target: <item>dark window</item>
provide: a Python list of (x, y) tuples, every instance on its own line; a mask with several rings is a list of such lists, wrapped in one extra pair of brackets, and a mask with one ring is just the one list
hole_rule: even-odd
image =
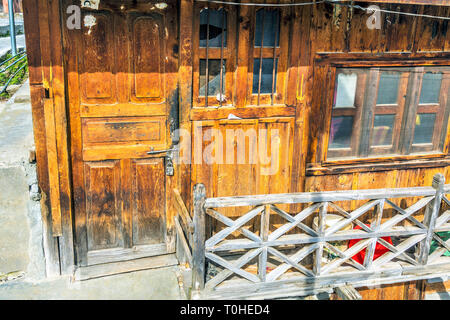
[(261, 47), (261, 43), (263, 47), (270, 47), (279, 46), (279, 30), (280, 32), (279, 23), (279, 16), (280, 14), (278, 10), (259, 9), (256, 14), (255, 42), (255, 47)]
[(434, 129), (436, 117), (435, 113), (426, 114), (425, 113), (416, 115), (416, 121), (415, 126), (413, 144), (423, 144), (432, 143)]
[[(218, 47), (222, 47), (222, 37), (223, 39), (223, 46), (226, 47), (227, 43), (227, 39), (226, 35), (227, 31), (226, 26), (227, 28), (226, 14), (223, 9), (213, 10), (215, 9), (203, 9), (200, 14), (200, 28), (199, 35), (200, 39), (199, 43), (200, 47)], [(207, 26), (209, 21), (209, 27)]]
[[(222, 73), (220, 71), (220, 65), (221, 59), (208, 59), (208, 96), (215, 96), (221, 92), (224, 92), (225, 84), (225, 68), (226, 62), (224, 59), (222, 62)], [(199, 94), (201, 96), (205, 96), (206, 84), (206, 60), (201, 58), (200, 63), (200, 73), (199, 82), (200, 80), (199, 87), (200, 87)], [(222, 74), (222, 85), (222, 90), (220, 90), (221, 81), (220, 80), (220, 75)]]
[(330, 148), (350, 148), (351, 138), (352, 134), (353, 120), (353, 116), (341, 116), (339, 117), (333, 117), (331, 122), (330, 135)]
[(421, 92), (419, 103), (422, 104), (430, 104), (439, 103), (440, 92), (442, 79), (442, 73), (432, 73), (427, 72), (423, 76)]
[(401, 73), (397, 72), (381, 72), (379, 83), (378, 93), (377, 98), (377, 105), (382, 104), (397, 104), (398, 91)]
[(373, 132), (371, 136), (371, 146), (387, 146), (392, 145), (392, 140), (393, 136), (392, 136), (395, 120), (395, 115), (387, 115), (381, 114), (383, 115), (375, 115), (374, 117)]
[[(260, 71), (260, 59), (254, 59), (253, 76), (253, 88), (252, 90), (254, 94), (258, 93), (258, 89), (259, 82), (260, 84), (260, 93), (271, 93), (273, 88), (272, 87), (276, 88), (277, 63), (276, 59), (269, 58), (267, 59), (262, 59), (263, 63)], [(261, 70), (261, 82), (257, 81), (259, 80), (259, 73)], [(275, 66), (273, 65), (275, 61)], [(272, 77), (275, 76), (275, 79)]]

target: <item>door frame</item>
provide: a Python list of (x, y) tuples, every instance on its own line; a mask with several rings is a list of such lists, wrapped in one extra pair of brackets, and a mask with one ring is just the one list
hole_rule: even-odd
[[(78, 67), (78, 54), (69, 54), (78, 52), (79, 48), (69, 39), (73, 38), (67, 34), (72, 31), (63, 25), (62, 31), (63, 47), (67, 52), (63, 52), (64, 60), (66, 88), (66, 106), (69, 117), (71, 134), (69, 135), (71, 160), (72, 167), (83, 161), (80, 157), (81, 143), (81, 125), (79, 88), (71, 90), (68, 83), (78, 83), (79, 79), (74, 79), (79, 76), (78, 70), (69, 70)], [(176, 1), (172, 1), (167, 7), (158, 12), (164, 16), (165, 26), (170, 37), (165, 38), (165, 88), (166, 124), (167, 147), (171, 149), (172, 141), (171, 126), (167, 125), (173, 122), (171, 118), (174, 105), (178, 107), (177, 100), (173, 97), (177, 92), (177, 72), (178, 64), (177, 51), (172, 49), (178, 44), (177, 39), (178, 30)], [(165, 229), (165, 250), (161, 246), (153, 248), (145, 248), (139, 252), (134, 253), (135, 258), (140, 258), (147, 252), (152, 252), (151, 255), (162, 254), (169, 254), (175, 252), (175, 248), (174, 209), (170, 190), (176, 187), (177, 178), (176, 169), (173, 176), (165, 176), (166, 191), (165, 196)], [(88, 256), (86, 238), (86, 225), (78, 232), (75, 226), (77, 220), (75, 216), (78, 205), (85, 205), (84, 189), (74, 186), (82, 186), (85, 178), (83, 174), (75, 184), (75, 169), (71, 174), (74, 201), (73, 218), (74, 225), (73, 229), (74, 237), (73, 246), (75, 253), (75, 266), (88, 266)], [(113, 262), (125, 253), (133, 251), (133, 247), (121, 250), (117, 248), (111, 256), (117, 256), (111, 260)], [(114, 4), (102, 2), (97, 10), (114, 10)], [(68, 15), (63, 10), (62, 21), (66, 21)], [(72, 0), (65, 0), (64, 4), (76, 3)], [(129, 257), (122, 260), (129, 261)], [(150, 157), (141, 159), (149, 159)]]
[[(43, 229), (43, 247), (46, 260), (46, 273), (48, 277), (73, 274), (76, 264), (76, 258), (74, 238), (74, 208), (77, 198), (73, 188), (71, 152), (72, 132), (69, 107), (70, 99), (67, 88), (69, 72), (65, 54), (68, 39), (63, 35), (67, 30), (64, 24), (66, 16), (66, 4), (79, 4), (79, 1), (26, 0), (24, 4), (24, 23), (27, 30), (26, 37), (34, 131), (35, 135), (36, 156), (39, 186), (42, 195), (41, 206)], [(178, 109), (178, 49), (178, 14), (177, 1), (171, 0), (171, 4), (175, 9), (168, 27), (172, 28), (174, 36), (167, 42), (167, 64), (172, 70), (166, 74), (173, 90), (168, 90), (167, 107), (172, 109), (174, 104)], [(175, 167), (175, 175), (166, 179), (166, 190), (167, 252), (175, 252), (174, 210), (170, 191), (175, 187), (178, 181), (178, 171)], [(59, 170), (53, 170), (57, 183), (52, 185), (51, 166)], [(53, 114), (53, 122), (46, 121), (45, 115)], [(52, 155), (51, 150), (52, 146), (57, 146)], [(169, 122), (172, 113), (167, 112)], [(51, 202), (51, 196), (55, 201)]]

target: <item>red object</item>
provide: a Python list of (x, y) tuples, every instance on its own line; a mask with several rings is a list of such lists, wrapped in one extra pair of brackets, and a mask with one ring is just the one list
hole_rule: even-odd
[[(378, 242), (377, 241), (373, 259), (374, 260), (375, 260), (379, 257), (390, 250), (385, 247)], [(363, 265), (365, 257), (366, 249), (367, 248), (365, 248), (353, 256), (352, 259), (357, 262)], [(348, 248), (349, 246), (349, 248), (358, 243), (362, 239), (351, 239), (353, 240), (349, 240)], [(392, 244), (392, 241), (390, 237), (382, 237), (382, 239), (391, 244)], [(363, 229), (359, 226), (355, 226), (354, 229)]]

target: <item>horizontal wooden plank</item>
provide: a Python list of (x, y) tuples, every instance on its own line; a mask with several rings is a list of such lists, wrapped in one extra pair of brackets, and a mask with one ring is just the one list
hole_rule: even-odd
[(138, 115), (143, 116), (148, 116), (165, 115), (167, 111), (166, 110), (166, 101), (161, 103), (143, 104), (120, 103), (114, 104), (91, 104), (87, 105), (83, 104), (80, 107), (80, 115), (82, 118), (93, 117), (101, 117), (134, 116)]
[[(419, 5), (428, 5), (445, 6), (449, 6), (449, 4), (448, 0), (368, 0), (365, 2), (374, 3), (385, 3), (400, 4)], [(345, 1), (350, 2), (349, 0), (345, 0)]]
[(399, 236), (412, 236), (421, 234), (422, 235), (427, 233), (427, 230), (416, 227), (406, 226), (395, 226), (390, 229), (371, 233), (364, 232), (360, 230), (350, 230), (340, 231), (328, 236), (320, 237), (313, 237), (306, 234), (291, 234), (283, 236), (273, 241), (260, 242), (260, 243), (245, 239), (224, 240), (215, 246), (206, 247), (206, 250), (211, 252), (236, 250), (241, 249), (248, 249), (257, 248), (265, 246), (274, 246), (272, 247), (287, 245), (295, 245), (313, 243), (324, 242), (341, 241), (355, 239), (362, 239)]
[(282, 105), (284, 106), (247, 106), (244, 108), (224, 107), (220, 108), (195, 108), (191, 109), (190, 114), (190, 119), (194, 121), (205, 120), (214, 120), (227, 119), (231, 116), (244, 119), (266, 118), (269, 117), (291, 117), (295, 116), (295, 107)]
[[(158, 144), (149, 143), (129, 144), (101, 145), (87, 146), (84, 147), (82, 152), (84, 161), (91, 161), (123, 159), (130, 159), (147, 158), (152, 157), (146, 153), (151, 150), (152, 147), (154, 151), (166, 150), (167, 146), (165, 142), (164, 143)], [(157, 154), (153, 157), (161, 157), (161, 154)]]
[(97, 265), (85, 267), (80, 267), (76, 270), (75, 275), (75, 280), (86, 280), (106, 276), (123, 273), (142, 270), (165, 267), (177, 265), (178, 263), (175, 254), (170, 254), (166, 255), (162, 255), (153, 257), (131, 260), (122, 262), (117, 262)]
[[(205, 204), (206, 208), (228, 207), (245, 206), (255, 206), (269, 204), (282, 204), (305, 203), (325, 202), (353, 200), (363, 200), (372, 199), (370, 200), (389, 198), (412, 197), (433, 196), (436, 191), (431, 187), (415, 187), (411, 188), (374, 189), (372, 189), (337, 191), (315, 192), (289, 193), (281, 194), (271, 194), (257, 195), (210, 198), (206, 199)], [(450, 185), (446, 185), (445, 190), (447, 193), (450, 189)]]
[(207, 299), (264, 299), (294, 296), (301, 296), (315, 294), (322, 292), (333, 292), (335, 288), (344, 285), (350, 285), (355, 288), (413, 281), (425, 279), (430, 279), (450, 273), (450, 265), (447, 260), (441, 262), (433, 269), (422, 266), (417, 266), (409, 268), (407, 272), (401, 264), (394, 262), (390, 262), (381, 267), (377, 270), (361, 271), (354, 271), (354, 269), (348, 266), (343, 266), (338, 268), (331, 273), (327, 275), (312, 278), (303, 276), (297, 276), (293, 273), (285, 275), (281, 280), (269, 282), (257, 283), (251, 283), (244, 279), (232, 279), (224, 282), (214, 290), (206, 291), (202, 292), (200, 298)]
[(165, 117), (129, 117), (125, 118), (106, 118), (84, 119), (82, 121), (83, 143), (88, 144), (127, 142), (143, 142), (141, 141), (160, 143), (165, 140)]
[(161, 244), (136, 246), (132, 248), (117, 248), (101, 250), (97, 250), (88, 252), (88, 264), (92, 265), (113, 262), (117, 262), (153, 256), (157, 255), (166, 254), (167, 250), (166, 244)]

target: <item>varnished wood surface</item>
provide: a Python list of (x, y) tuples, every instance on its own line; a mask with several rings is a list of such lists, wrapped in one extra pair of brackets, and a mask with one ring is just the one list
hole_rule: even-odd
[[(238, 37), (234, 53), (229, 54), (235, 61), (232, 107), (212, 109), (192, 108), (195, 97), (192, 91), (198, 55), (195, 45), (194, 11), (198, 9), (191, 0), (180, 0), (179, 7), (170, 1), (168, 10), (174, 15), (164, 15), (145, 1), (123, 1), (126, 14), (117, 16), (121, 5), (112, 1), (102, 1), (98, 11), (88, 9), (83, 13), (94, 15), (100, 28), (69, 32), (60, 25), (67, 17), (57, 2), (24, 0), (24, 9), (39, 180), (43, 196), (43, 215), (46, 231), (46, 253), (49, 273), (59, 273), (59, 255), (63, 274), (76, 264), (87, 264), (88, 233), (107, 247), (113, 243), (131, 247), (133, 223), (141, 219), (134, 214), (141, 208), (162, 206), (161, 202), (145, 199), (149, 194), (139, 188), (146, 188), (163, 198), (167, 206), (165, 216), (167, 249), (174, 249), (174, 209), (170, 203), (174, 186), (178, 188), (188, 210), (192, 210), (192, 189), (195, 183), (205, 183), (208, 197), (329, 190), (424, 186), (430, 185), (432, 176), (439, 171), (450, 177), (447, 167), (448, 141), (442, 155), (427, 155), (405, 159), (386, 159), (332, 164), (323, 162), (321, 146), (326, 145), (326, 116), (318, 106), (327, 99), (324, 93), (332, 79), (327, 69), (328, 62), (336, 66), (355, 66), (384, 64), (400, 66), (425, 65), (442, 65), (448, 63), (450, 46), (448, 27), (443, 21), (424, 18), (386, 14), (381, 30), (369, 30), (366, 26), (367, 15), (363, 11), (327, 4), (290, 8), (283, 11), (283, 49), (278, 53), (286, 56), (281, 67), (280, 98), (277, 105), (255, 107), (250, 95), (253, 53), (251, 49), (252, 8), (242, 7), (236, 17)], [(226, 129), (268, 128), (279, 129), (282, 148), (279, 154), (280, 168), (274, 176), (262, 176), (258, 165), (246, 164), (231, 165), (183, 164), (175, 167), (175, 177), (165, 177), (165, 188), (157, 189), (144, 176), (150, 175), (155, 182), (163, 180), (162, 159), (147, 159), (145, 149), (152, 146), (157, 150), (169, 149), (171, 142), (168, 113), (174, 102), (179, 109), (180, 126), (192, 133), (201, 125), (204, 131), (210, 128)], [(52, 235), (54, 215), (50, 199), (49, 135), (44, 119), (44, 99), (51, 99), (54, 105), (61, 216), (61, 230), (59, 242)], [(439, 6), (399, 5), (404, 0), (394, 1), (374, 0), (364, 4), (378, 3), (381, 8), (448, 17), (450, 9), (437, 0), (416, 0), (417, 4), (435, 4)], [(125, 141), (119, 127), (87, 131), (89, 121), (124, 122), (137, 118), (139, 123), (156, 120), (161, 124), (161, 137), (156, 144), (152, 142), (154, 129), (142, 124), (130, 125), (133, 141)], [(88, 198), (96, 195), (91, 207), (108, 214), (106, 231), (94, 236), (87, 225), (87, 210)], [(94, 176), (100, 185), (91, 184), (86, 172)], [(149, 221), (158, 215), (155, 210), (141, 221)], [(239, 211), (231, 209), (226, 216), (239, 216)], [(231, 113), (243, 120), (226, 120)], [(74, 262), (74, 239), (79, 261)], [(139, 146), (140, 139), (148, 139), (146, 144)], [(66, 0), (65, 5), (79, 3)]]
[[(158, 151), (170, 148), (172, 135), (169, 123), (169, 111), (172, 107), (176, 81), (176, 38), (177, 26), (174, 22), (176, 18), (176, 7), (171, 3), (166, 11), (157, 9), (150, 5), (124, 3), (124, 9), (108, 7), (107, 3), (102, 10), (82, 10), (82, 17), (90, 16), (95, 18), (96, 24), (90, 28), (84, 26), (79, 30), (64, 29), (66, 68), (68, 79), (68, 97), (71, 126), (73, 182), (77, 200), (75, 204), (75, 224), (78, 264), (83, 266), (111, 261), (126, 260), (149, 255), (174, 252), (175, 242), (174, 213), (171, 196), (165, 190), (172, 190), (172, 176), (165, 176), (165, 163), (164, 154), (148, 156), (147, 151)], [(137, 246), (149, 246), (148, 250), (134, 251)], [(111, 249), (121, 253), (111, 258)]]

